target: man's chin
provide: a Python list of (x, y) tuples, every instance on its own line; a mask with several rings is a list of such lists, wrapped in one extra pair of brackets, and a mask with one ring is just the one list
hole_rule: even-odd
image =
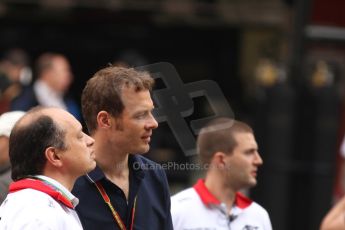
[(90, 164), (90, 166), (87, 170), (86, 169), (84, 174), (86, 174), (90, 172), (96, 168), (96, 163), (94, 160), (93, 164)]
[(139, 148), (134, 152), (130, 154), (138, 154), (142, 155), (147, 153), (149, 151), (150, 147), (149, 145), (145, 146), (142, 146), (139, 150)]
[(256, 179), (252, 179), (249, 183), (249, 187), (252, 188), (250, 187), (255, 187), (257, 184), (257, 180)]
[(143, 150), (141, 154), (145, 154), (149, 152), (149, 148), (145, 149), (144, 152)]

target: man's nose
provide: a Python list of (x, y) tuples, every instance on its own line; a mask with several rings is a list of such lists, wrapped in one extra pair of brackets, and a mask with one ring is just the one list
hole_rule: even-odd
[(158, 123), (152, 114), (150, 114), (150, 118), (148, 122), (146, 127), (148, 128), (146, 129), (156, 129), (158, 127)]

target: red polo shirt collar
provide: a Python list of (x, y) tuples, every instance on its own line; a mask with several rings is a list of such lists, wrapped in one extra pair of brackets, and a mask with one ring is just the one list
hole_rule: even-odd
[(57, 201), (61, 202), (62, 203), (66, 206), (72, 209), (74, 209), (72, 202), (59, 191), (55, 189), (41, 181), (36, 179), (30, 179), (25, 179), (19, 180), (15, 182), (12, 182), (9, 187), (9, 192), (11, 193), (19, 191), (28, 188), (43, 192), (47, 194)]
[[(206, 187), (203, 179), (199, 179), (195, 185), (192, 187), (194, 188), (204, 204), (208, 206), (211, 205), (220, 205), (221, 203)], [(252, 202), (253, 201), (241, 194), (242, 193), (237, 192), (236, 194), (235, 201), (235, 205), (240, 208), (243, 209), (249, 206)]]

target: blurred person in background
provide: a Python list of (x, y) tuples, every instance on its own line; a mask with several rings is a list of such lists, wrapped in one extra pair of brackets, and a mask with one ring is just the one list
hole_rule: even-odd
[(26, 111), (33, 107), (38, 105), (45, 106), (52, 106), (64, 109), (71, 113), (73, 115), (79, 120), (81, 119), (80, 109), (78, 104), (76, 102), (68, 93), (69, 88), (73, 80), (73, 73), (72, 75), (70, 64), (66, 57), (61, 54), (55, 53), (43, 53), (38, 59), (36, 65), (37, 79), (31, 87), (27, 87), (19, 96), (12, 101), (11, 110), (21, 110)]
[(206, 175), (205, 179), (201, 179), (192, 187), (180, 192), (172, 197), (171, 209), (173, 224), (175, 230), (191, 229), (239, 229), (248, 230), (252, 229), (271, 230), (272, 228), (269, 216), (266, 210), (258, 204), (241, 194), (240, 190), (253, 187), (258, 183), (256, 179), (258, 168), (263, 162), (258, 152), (258, 147), (252, 130), (247, 124), (227, 118), (217, 118), (209, 123), (201, 130), (197, 140), (197, 149), (202, 165), (206, 170)]
[(16, 122), (22, 117), (25, 113), (21, 111), (11, 111), (13, 112), (9, 112), (3, 113), (0, 117), (0, 203), (2, 203), (8, 193), (8, 187), (11, 182), (12, 182), (11, 177), (11, 169), (9, 155), (9, 139), (11, 131)]
[(11, 175), (14, 182), (10, 183), (9, 193), (0, 207), (0, 229), (33, 229), (42, 229), (61, 230), (70, 229), (77, 230), (82, 229), (80, 221), (74, 209), (79, 202), (77, 198), (70, 192), (77, 178), (95, 168), (96, 164), (93, 150), (94, 140), (82, 131), (82, 126), (75, 117), (63, 109), (48, 107), (36, 107), (26, 113), (16, 124), (12, 130), (10, 137), (9, 149), (9, 153), (11, 164)]
[(10, 107), (10, 102), (21, 92), (22, 86), (25, 86), (31, 83), (32, 77), (32, 72), (29, 66), (29, 61), (30, 63), (29, 57), (25, 51), (18, 48), (7, 50), (4, 54), (0, 61), (0, 114), (9, 111)]

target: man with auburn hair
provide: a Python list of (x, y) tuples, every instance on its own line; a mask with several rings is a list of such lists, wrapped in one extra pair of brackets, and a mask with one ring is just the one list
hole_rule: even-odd
[(81, 223), (74, 209), (78, 203), (78, 199), (70, 192), (76, 179), (95, 168), (96, 164), (93, 149), (94, 140), (89, 136), (83, 133), (81, 124), (69, 113), (62, 109), (56, 108), (45, 108), (41, 107), (32, 109), (17, 122), (10, 135), (9, 152), (12, 169), (12, 178), (14, 181), (9, 188), (9, 193), (0, 207), (0, 229), (50, 229), (54, 230), (73, 229), (82, 229)]
[(197, 140), (197, 148), (202, 165), (207, 169), (205, 179), (201, 179), (192, 187), (172, 196), (172, 206), (171, 210), (172, 214), (173, 224), (175, 230), (189, 229), (234, 229), (249, 230), (253, 229), (268, 230), (272, 229), (269, 216), (265, 209), (240, 193), (239, 190), (255, 186), (257, 183), (256, 177), (258, 168), (263, 162), (258, 152), (258, 147), (252, 130), (247, 124), (227, 118), (218, 118), (212, 121), (201, 130)]
[(91, 136), (95, 139), (95, 152), (97, 165), (96, 169), (77, 180), (73, 191), (80, 199), (80, 204), (76, 209), (85, 230), (92, 230), (100, 228), (103, 230), (130, 229), (171, 230), (172, 226), (170, 210), (170, 197), (168, 185), (165, 173), (157, 164), (140, 155), (148, 151), (152, 132), (158, 125), (152, 113), (154, 107), (150, 92), (154, 81), (148, 73), (129, 68), (119, 67), (107, 67), (97, 72), (87, 83), (82, 94), (82, 112)]

